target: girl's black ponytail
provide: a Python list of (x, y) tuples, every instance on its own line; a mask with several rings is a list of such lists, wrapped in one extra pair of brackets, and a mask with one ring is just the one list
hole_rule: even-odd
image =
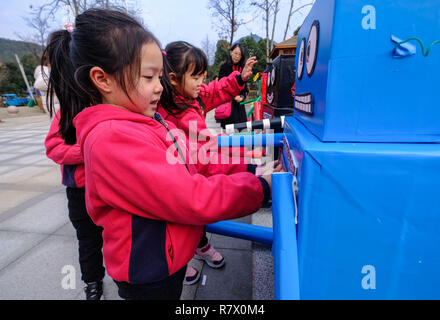
[(56, 95), (60, 103), (60, 133), (67, 144), (74, 144), (76, 140), (76, 131), (73, 125), (73, 119), (85, 108), (102, 103), (102, 96), (90, 78), (90, 71), (94, 66), (99, 67), (105, 72), (115, 78), (129, 98), (128, 89), (134, 89), (140, 76), (142, 47), (148, 43), (155, 43), (160, 47), (159, 41), (135, 19), (122, 11), (103, 9), (89, 9), (77, 16), (75, 20), (75, 28), (53, 32), (49, 37), (48, 45), (44, 54), (48, 56), (51, 71), (48, 83), (48, 105), (52, 116), (54, 112), (54, 107), (51, 93)]
[(48, 44), (43, 55), (49, 57), (50, 69), (50, 74), (48, 84), (48, 89), (47, 104), (51, 117), (55, 114), (54, 101), (54, 93), (60, 102), (60, 133), (67, 145), (76, 143), (76, 131), (73, 122), (74, 117), (87, 106), (90, 105), (90, 100), (79, 88), (75, 80), (75, 69), (70, 58), (70, 52), (71, 34), (65, 30), (61, 30), (52, 33), (49, 38)]
[(160, 98), (160, 105), (170, 114), (174, 114), (179, 108), (175, 100), (175, 96), (178, 94), (176, 89), (172, 85), (169, 76), (170, 72), (174, 72), (168, 60), (166, 52), (163, 52), (163, 75), (161, 80), (161, 84), (163, 88), (162, 94)]

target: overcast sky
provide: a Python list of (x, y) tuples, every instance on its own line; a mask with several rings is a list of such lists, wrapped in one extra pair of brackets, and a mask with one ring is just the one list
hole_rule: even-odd
[[(201, 47), (201, 42), (208, 36), (211, 42), (216, 42), (219, 38), (211, 12), (208, 7), (208, 0), (129, 0), (132, 4), (136, 3), (142, 11), (142, 17), (146, 25), (160, 41), (163, 46), (172, 41), (179, 40), (184, 40)], [(0, 0), (0, 37), (9, 39), (18, 40), (17, 34), (26, 35), (34, 32), (26, 24), (23, 18), (30, 12), (29, 8), (30, 4), (37, 6), (50, 1), (48, 0)], [(244, 8), (243, 19), (250, 22), (246, 25), (240, 27), (236, 35), (235, 40), (252, 32), (264, 38), (265, 34), (265, 27), (261, 13), (257, 13), (254, 7), (249, 6)], [(282, 41), (290, 2), (289, 0), (281, 0), (282, 6), (277, 18), (277, 26), (274, 40), (278, 42)], [(295, 14), (291, 22), (290, 35), (302, 22), (312, 6), (308, 6), (300, 12), (303, 14)], [(58, 22), (53, 22), (53, 29), (59, 29), (67, 18), (60, 12), (57, 18)], [(295, 7), (311, 2), (311, 0), (295, 0)]]

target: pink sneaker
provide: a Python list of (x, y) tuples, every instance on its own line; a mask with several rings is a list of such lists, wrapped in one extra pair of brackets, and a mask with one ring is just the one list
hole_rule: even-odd
[(197, 283), (200, 278), (200, 272), (194, 268), (189, 265), (187, 267), (185, 276), (183, 284), (186, 285), (191, 285)]
[(223, 267), (225, 263), (224, 257), (217, 251), (208, 243), (207, 245), (201, 248), (197, 248), (196, 251), (195, 258), (199, 260), (203, 260), (212, 268), (218, 269), (219, 268)]

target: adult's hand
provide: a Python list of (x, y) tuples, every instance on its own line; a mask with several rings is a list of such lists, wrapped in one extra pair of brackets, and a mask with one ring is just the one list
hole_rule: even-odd
[(242, 72), (241, 76), (244, 82), (247, 82), (251, 77), (253, 73), (252, 74), (252, 70), (253, 66), (259, 61), (257, 61), (255, 55), (247, 60), (244, 68)]
[(244, 101), (244, 97), (240, 95), (239, 95), (235, 97), (234, 100), (239, 103), (243, 102)]

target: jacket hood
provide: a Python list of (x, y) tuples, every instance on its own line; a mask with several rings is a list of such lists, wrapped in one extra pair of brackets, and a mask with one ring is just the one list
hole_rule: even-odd
[(159, 122), (149, 117), (112, 105), (97, 105), (88, 108), (79, 113), (74, 119), (73, 123), (76, 129), (77, 142), (82, 146), (89, 133), (99, 124), (106, 121), (115, 120), (124, 120), (142, 123), (146, 124), (151, 127), (162, 126)]

